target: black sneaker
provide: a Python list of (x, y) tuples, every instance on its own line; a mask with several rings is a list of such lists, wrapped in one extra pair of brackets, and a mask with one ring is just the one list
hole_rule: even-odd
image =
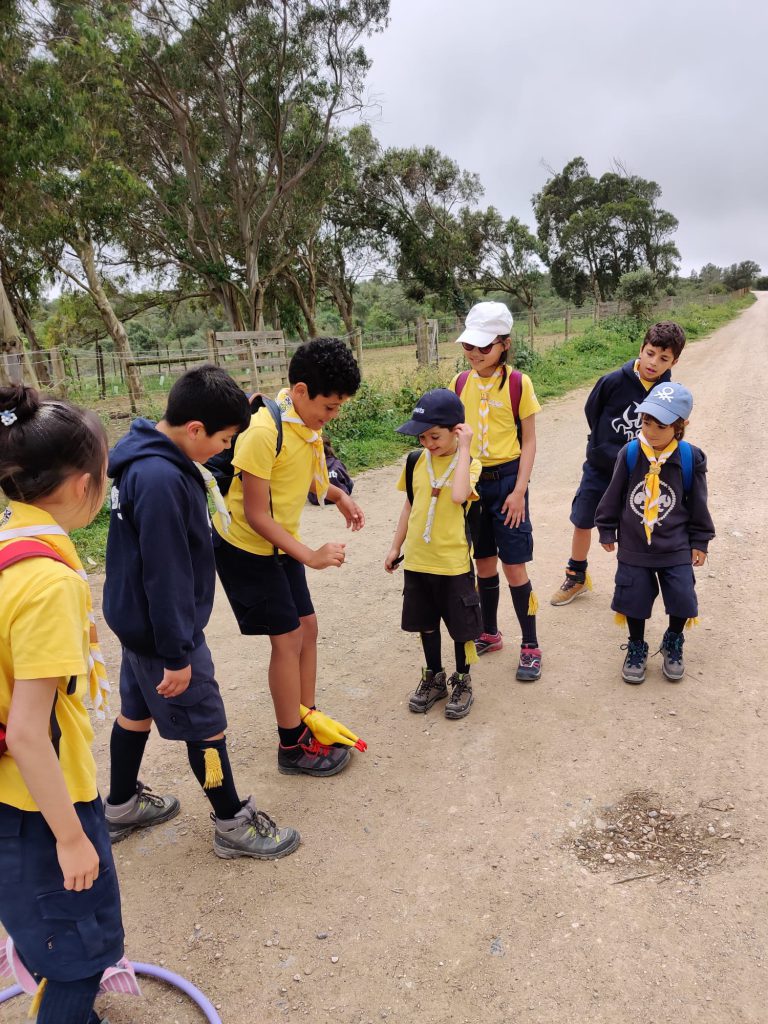
[(686, 672), (683, 657), (683, 646), (685, 639), (682, 633), (676, 633), (667, 628), (663, 637), (660, 650), (663, 655), (662, 671), (665, 677), (670, 681), (676, 682), (681, 680)]
[(646, 642), (629, 639), (627, 645), (622, 645), (621, 650), (626, 650), (627, 652), (622, 669), (622, 679), (629, 684), (640, 684), (645, 681), (649, 647)]
[(448, 681), (452, 689), (451, 696), (445, 707), (445, 718), (454, 720), (462, 718), (469, 714), (474, 699), (473, 695), (471, 677), (469, 673), (464, 674), (454, 673)]
[(417, 688), (411, 695), (409, 699), (409, 710), (415, 713), (425, 713), (439, 700), (447, 699), (448, 693), (445, 671), (436, 673), (426, 668), (422, 670), (421, 680)]
[(342, 771), (349, 761), (351, 756), (349, 747), (329, 747), (319, 743), (307, 727), (295, 746), (278, 745), (278, 769), (280, 773), (292, 775), (305, 774), (317, 777), (325, 777), (334, 775)]

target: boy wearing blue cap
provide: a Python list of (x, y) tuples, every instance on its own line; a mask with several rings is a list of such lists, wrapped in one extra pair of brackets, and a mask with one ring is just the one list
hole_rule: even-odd
[[(399, 433), (418, 437), (423, 449), (411, 452), (396, 487), (407, 495), (384, 567), (389, 574), (404, 560), (404, 598), (402, 618), (403, 631), (420, 633), (426, 662), (419, 685), (408, 701), (410, 711), (425, 714), (436, 702), (451, 697), (445, 708), (445, 717), (455, 720), (467, 716), (474, 700), (469, 666), (477, 657), (474, 642), (483, 629), (480, 602), (475, 586), (465, 509), (477, 496), (475, 487), (483, 466), (471, 457), (472, 429), (465, 423), (464, 406), (456, 394), (443, 388), (427, 392), (418, 402), (409, 421), (398, 428)], [(442, 619), (455, 645), (456, 672), (447, 681), (442, 662), (440, 628)]]
[(704, 565), (709, 541), (716, 535), (707, 504), (706, 457), (702, 451), (682, 439), (694, 403), (690, 391), (680, 383), (670, 382), (658, 385), (638, 407), (641, 424), (640, 436), (622, 448), (618, 456), (611, 482), (596, 511), (595, 522), (602, 547), (611, 553), (618, 543), (618, 563), (612, 607), (621, 623), (626, 619), (629, 635), (621, 678), (635, 685), (644, 682), (649, 648), (644, 639), (645, 622), (650, 616), (655, 598), (661, 589), (669, 622), (661, 644), (664, 674), (669, 681), (680, 681), (685, 671), (682, 652), (684, 625), (699, 614), (692, 566)]

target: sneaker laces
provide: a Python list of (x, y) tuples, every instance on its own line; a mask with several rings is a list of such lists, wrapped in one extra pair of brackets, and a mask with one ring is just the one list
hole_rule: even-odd
[(585, 585), (586, 580), (586, 574), (582, 573), (581, 574), (570, 570), (566, 570), (565, 578), (560, 587), (560, 591), (567, 592), (577, 586)]
[(466, 680), (466, 677), (462, 678), (460, 677), (454, 685), (452, 691), (450, 701), (452, 703), (456, 703), (469, 688), (469, 685)]
[(643, 641), (636, 641), (630, 639), (626, 645), (621, 645), (620, 649), (627, 651), (626, 661), (628, 667), (640, 667), (647, 656), (647, 650)]
[(415, 696), (422, 696), (428, 694), (432, 687), (436, 685), (436, 674), (429, 677), (424, 674), (415, 691)]
[(321, 744), (313, 734), (309, 743), (302, 743), (301, 745), (308, 754), (323, 756), (329, 756), (331, 748), (328, 746)]
[(683, 634), (676, 634), (667, 632), (662, 639), (659, 649), (655, 652), (654, 657), (658, 654), (663, 652), (667, 657), (668, 661), (674, 664), (682, 664), (683, 660), (682, 652), (684, 640)]
[(537, 650), (529, 649), (522, 649), (520, 654), (519, 665), (526, 668), (531, 667), (537, 662), (540, 661), (540, 654)]
[(266, 838), (275, 838), (279, 832), (278, 826), (270, 816), (264, 812), (259, 810), (254, 810), (251, 814), (248, 820), (248, 827), (245, 834), (254, 835), (260, 835)]
[(165, 805), (164, 798), (153, 792), (149, 786), (139, 783), (139, 787), (137, 793), (139, 806), (150, 804), (159, 808)]

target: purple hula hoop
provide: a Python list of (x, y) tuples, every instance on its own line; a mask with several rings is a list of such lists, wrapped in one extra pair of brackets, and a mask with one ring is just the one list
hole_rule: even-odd
[[(222, 1024), (221, 1019), (213, 1005), (202, 992), (186, 979), (179, 975), (162, 967), (140, 962), (133, 962), (133, 967), (136, 973), (161, 980), (178, 989), (190, 998), (204, 1014), (209, 1024)], [(15, 985), (0, 991), (0, 1004), (24, 993), (20, 985)]]

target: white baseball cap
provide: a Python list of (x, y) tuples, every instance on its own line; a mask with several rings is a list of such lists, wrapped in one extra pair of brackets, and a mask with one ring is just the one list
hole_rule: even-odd
[(485, 301), (476, 304), (469, 310), (465, 322), (465, 329), (456, 340), (457, 344), (465, 342), (483, 347), (489, 345), (499, 336), (510, 334), (513, 323), (513, 317), (507, 306), (500, 302)]

